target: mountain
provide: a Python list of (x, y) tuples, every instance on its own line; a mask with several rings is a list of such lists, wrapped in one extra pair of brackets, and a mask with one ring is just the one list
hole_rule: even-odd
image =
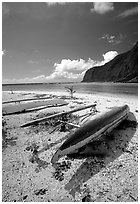
[(124, 53), (118, 55), (112, 60), (105, 64), (101, 66), (91, 68), (88, 70), (86, 72), (83, 78), (83, 81), (81, 82), (133, 82), (138, 83), (138, 43), (136, 43), (132, 49)]

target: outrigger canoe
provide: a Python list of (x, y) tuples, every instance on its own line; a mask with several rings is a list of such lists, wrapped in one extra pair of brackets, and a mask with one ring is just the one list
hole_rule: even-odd
[(84, 146), (89, 143), (100, 138), (102, 136), (109, 133), (115, 128), (125, 119), (126, 119), (130, 110), (128, 105), (126, 105), (119, 107), (115, 107), (110, 110), (110, 111), (99, 114), (95, 116), (90, 117), (88, 121), (81, 125), (81, 127), (70, 133), (69, 132), (68, 138), (56, 152), (53, 156), (51, 162), (54, 163), (58, 161), (62, 156), (69, 154), (71, 154), (83, 146)]

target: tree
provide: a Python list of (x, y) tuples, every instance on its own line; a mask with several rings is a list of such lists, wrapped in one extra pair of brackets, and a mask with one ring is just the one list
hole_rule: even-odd
[(65, 87), (70, 94), (70, 97), (73, 98), (73, 94), (77, 91), (74, 90), (73, 86), (69, 86), (71, 87)]

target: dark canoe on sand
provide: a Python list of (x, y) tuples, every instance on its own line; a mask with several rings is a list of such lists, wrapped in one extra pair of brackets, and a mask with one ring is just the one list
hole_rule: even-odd
[(68, 138), (57, 151), (52, 158), (51, 162), (54, 163), (59, 160), (59, 158), (65, 155), (70, 154), (77, 150), (83, 146), (91, 142), (92, 141), (99, 139), (102, 136), (109, 133), (121, 123), (127, 116), (130, 110), (129, 109), (128, 105), (126, 105), (119, 107), (115, 107), (110, 110), (110, 111), (103, 113), (97, 115), (92, 117), (79, 128), (72, 132), (68, 135)]
[(16, 114), (21, 112), (25, 112), (29, 110), (34, 110), (32, 109), (36, 110), (39, 107), (43, 107), (41, 108), (45, 107), (61, 105), (67, 105), (68, 103), (62, 99), (48, 99), (50, 100), (39, 101), (31, 102), (16, 104), (7, 105), (3, 105), (2, 110), (2, 114), (5, 115)]

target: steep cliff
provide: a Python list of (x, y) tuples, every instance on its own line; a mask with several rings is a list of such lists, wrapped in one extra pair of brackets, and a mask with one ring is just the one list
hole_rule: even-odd
[(86, 72), (83, 78), (83, 81), (81, 82), (138, 82), (138, 43), (136, 43), (134, 47), (130, 50), (124, 53), (117, 55), (115, 58), (104, 65), (96, 67), (91, 68), (88, 70)]

